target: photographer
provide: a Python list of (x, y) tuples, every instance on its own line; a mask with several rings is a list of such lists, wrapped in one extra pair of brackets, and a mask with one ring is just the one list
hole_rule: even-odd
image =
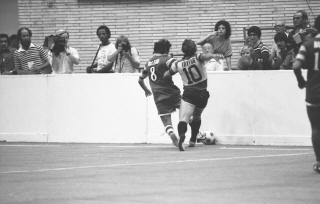
[(135, 47), (131, 47), (130, 43), (127, 37), (122, 35), (117, 38), (117, 40), (115, 46), (117, 50), (110, 56), (108, 58), (109, 61), (114, 62), (114, 71), (117, 73), (133, 73), (137, 72), (138, 69), (140, 64), (140, 59), (139, 54), (136, 48)]
[(293, 30), (289, 33), (288, 38), (289, 46), (293, 47), (295, 55), (297, 54), (301, 44), (306, 40), (308, 33), (307, 31), (310, 30), (311, 26), (310, 26), (307, 13), (303, 10), (300, 10), (296, 12), (293, 17), (293, 26), (294, 26)]
[(276, 44), (277, 48), (277, 50), (275, 50), (271, 53), (270, 58), (272, 64), (272, 68), (275, 69), (292, 69), (292, 65), (294, 57), (294, 53), (293, 49), (288, 42), (288, 38), (285, 32), (280, 32), (274, 35), (274, 43)]
[(74, 64), (78, 65), (80, 60), (78, 52), (75, 48), (69, 46), (68, 44), (69, 34), (67, 31), (63, 30), (58, 30), (55, 36), (53, 36), (53, 46), (50, 52), (49, 53), (49, 61), (52, 67), (52, 69), (53, 73), (58, 74), (68, 74), (73, 73), (73, 66)]

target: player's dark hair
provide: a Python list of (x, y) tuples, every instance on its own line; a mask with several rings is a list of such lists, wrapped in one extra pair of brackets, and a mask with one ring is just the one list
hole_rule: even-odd
[(168, 54), (170, 50), (171, 46), (171, 43), (166, 39), (160, 39), (160, 40), (154, 43), (154, 53), (164, 54)]
[(320, 32), (320, 15), (318, 15), (315, 20), (314, 24), (314, 28), (317, 29), (318, 32)]
[(288, 41), (288, 37), (287, 36), (284, 32), (279, 32), (281, 33), (276, 33), (274, 37), (274, 42), (276, 42), (276, 43), (280, 41), (284, 41), (287, 42)]
[(197, 50), (197, 48), (196, 44), (193, 40), (189, 39), (185, 39), (182, 44), (182, 46), (181, 50), (184, 54), (184, 57), (190, 57), (194, 56)]
[(17, 35), (20, 42), (21, 38), (21, 33), (23, 30), (27, 30), (29, 34), (30, 37), (32, 37), (32, 32), (29, 28), (25, 27), (23, 27), (19, 28), (19, 30), (17, 31)]
[(225, 39), (229, 39), (231, 35), (231, 27), (229, 22), (225, 20), (222, 20), (218, 21), (215, 25), (215, 31), (218, 31), (218, 27), (221, 25), (222, 25), (224, 26), (226, 30)]
[(101, 29), (104, 29), (105, 30), (107, 35), (108, 35), (108, 39), (109, 38), (111, 37), (111, 33), (109, 28), (105, 25), (102, 25), (98, 27), (96, 31), (96, 35), (98, 35), (98, 31)]
[(248, 29), (247, 33), (248, 37), (250, 33), (253, 33), (257, 35), (260, 40), (261, 34), (261, 29), (257, 26), (252, 26)]

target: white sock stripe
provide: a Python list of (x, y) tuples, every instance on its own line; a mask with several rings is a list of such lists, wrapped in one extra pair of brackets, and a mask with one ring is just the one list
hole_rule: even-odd
[(173, 127), (171, 125), (167, 125), (165, 128), (165, 130), (168, 134), (172, 132), (174, 132)]

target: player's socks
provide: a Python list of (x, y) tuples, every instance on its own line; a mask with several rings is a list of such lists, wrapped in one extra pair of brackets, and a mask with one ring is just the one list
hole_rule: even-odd
[(189, 147), (195, 147), (195, 144), (197, 143), (190, 141), (189, 142)]
[(187, 130), (187, 123), (182, 121), (180, 121), (178, 125), (179, 140), (178, 145), (180, 151), (184, 151), (184, 148), (183, 143), (185, 139), (185, 134)]
[(201, 124), (201, 120), (194, 120), (190, 123), (189, 124), (191, 128), (191, 134), (190, 143), (188, 144), (193, 143), (195, 144), (196, 143), (197, 135), (198, 135)]
[(171, 139), (173, 144), (177, 147), (178, 147), (178, 140), (175, 134), (172, 126), (171, 125), (167, 125), (165, 128), (166, 133), (170, 136)]

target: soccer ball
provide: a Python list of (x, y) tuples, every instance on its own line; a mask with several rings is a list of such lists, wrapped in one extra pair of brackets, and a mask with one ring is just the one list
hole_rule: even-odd
[(205, 131), (207, 132), (199, 132), (197, 139), (197, 143), (202, 143), (208, 145), (212, 145), (216, 144), (216, 139), (213, 132), (209, 131)]

